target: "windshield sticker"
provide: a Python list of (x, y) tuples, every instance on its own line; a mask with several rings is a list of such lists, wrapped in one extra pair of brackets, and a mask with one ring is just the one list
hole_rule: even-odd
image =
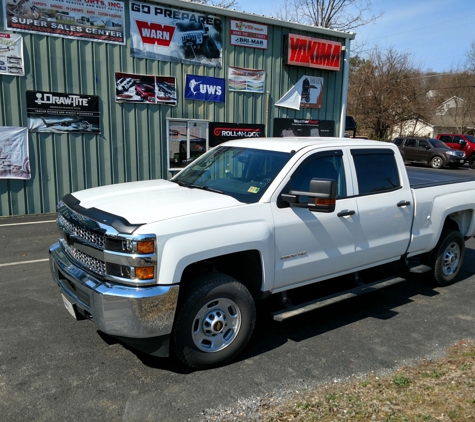
[(251, 186), (248, 190), (249, 193), (258, 193), (260, 189), (261, 188), (257, 187)]

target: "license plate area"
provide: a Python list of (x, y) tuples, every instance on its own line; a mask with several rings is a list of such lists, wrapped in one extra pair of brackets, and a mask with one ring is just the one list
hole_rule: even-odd
[(71, 302), (69, 302), (63, 294), (61, 294), (65, 308), (70, 313), (73, 318), (77, 320), (78, 319), (76, 313), (74, 306)]

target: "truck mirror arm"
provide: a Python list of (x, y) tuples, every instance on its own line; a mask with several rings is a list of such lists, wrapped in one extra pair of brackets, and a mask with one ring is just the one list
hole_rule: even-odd
[[(291, 206), (301, 208), (306, 208), (314, 212), (322, 212), (329, 213), (335, 211), (336, 199), (336, 181), (328, 179), (312, 179), (310, 182), (309, 191), (296, 191), (292, 190), (287, 193), (282, 193), (281, 196), (282, 200)], [(308, 197), (308, 202), (301, 202), (302, 195)]]

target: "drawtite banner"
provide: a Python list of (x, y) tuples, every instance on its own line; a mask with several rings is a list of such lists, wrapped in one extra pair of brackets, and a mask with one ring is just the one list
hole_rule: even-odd
[(147, 75), (140, 75), (115, 72), (116, 94), (116, 102), (121, 103), (128, 102), (137, 103), (160, 104), (176, 106), (177, 102), (176, 93), (176, 77), (170, 77)]
[(209, 146), (212, 147), (216, 146), (224, 142), (235, 139), (245, 139), (265, 137), (265, 125), (261, 124), (242, 124), (230, 123), (210, 122), (209, 127), (210, 131)]
[(222, 19), (216, 16), (205, 14), (195, 13), (189, 10), (174, 9), (165, 5), (130, 2), (130, 11), (131, 56), (141, 58), (201, 65), (212, 67), (222, 67)]
[(202, 76), (198, 75), (186, 74), (185, 81), (185, 94), (184, 92), (185, 99), (212, 102), (218, 102), (225, 103), (225, 78), (218, 78)]
[(0, 32), (0, 74), (16, 76), (24, 76), (23, 39), (21, 35)]
[(27, 180), (31, 178), (29, 155), (28, 148), (28, 132), (27, 128), (17, 127), (0, 127), (0, 178), (7, 179), (23, 179)]
[(124, 1), (96, 0), (3, 0), (5, 19), (5, 27), (12, 30), (61, 37), (118, 44), (125, 44), (124, 24), (125, 12)]
[(76, 133), (81, 133), (100, 134), (100, 121), (99, 96), (93, 96), (37, 91), (26, 91), (27, 105), (28, 129), (32, 132)]
[(323, 78), (319, 77), (314, 77), (305, 75), (278, 101), (274, 104), (277, 106), (290, 108), (298, 110), (302, 108), (316, 108), (320, 109), (322, 107), (323, 95)]
[(228, 71), (228, 86), (230, 91), (250, 92), (257, 93), (264, 93), (265, 87), (265, 70), (258, 70), (234, 67), (229, 66)]
[(263, 49), (267, 49), (268, 45), (268, 27), (267, 25), (232, 19), (230, 22), (231, 45)]

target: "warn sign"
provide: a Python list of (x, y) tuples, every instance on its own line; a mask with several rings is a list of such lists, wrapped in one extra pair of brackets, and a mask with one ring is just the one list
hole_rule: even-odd
[(136, 24), (141, 38), (143, 43), (146, 44), (158, 45), (160, 46), (169, 47), (170, 45), (176, 28), (173, 26), (136, 20)]
[(286, 64), (300, 66), (340, 71), (341, 43), (332, 41), (293, 34), (288, 34), (285, 41), (284, 60)]

